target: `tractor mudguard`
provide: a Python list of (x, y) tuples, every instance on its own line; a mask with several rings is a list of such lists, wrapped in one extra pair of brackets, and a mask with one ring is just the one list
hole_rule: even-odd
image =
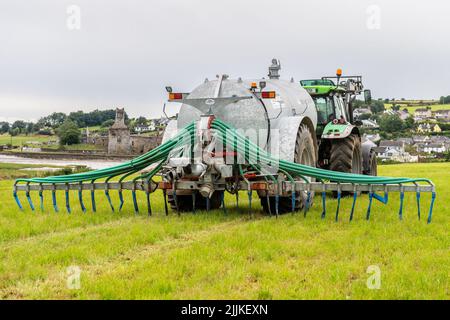
[(353, 131), (356, 126), (355, 126), (351, 124), (339, 124), (341, 123), (335, 124), (331, 122), (325, 126), (321, 138), (324, 139), (340, 139), (348, 137)]
[(373, 143), (369, 140), (367, 140), (362, 143), (363, 167), (363, 172), (370, 172), (370, 168), (371, 162), (370, 164), (371, 155), (371, 151), (373, 147)]

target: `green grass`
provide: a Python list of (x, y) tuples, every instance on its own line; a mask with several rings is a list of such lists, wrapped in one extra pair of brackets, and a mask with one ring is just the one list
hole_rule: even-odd
[[(446, 299), (450, 297), (449, 274), (450, 268), (449, 240), (450, 212), (449, 163), (383, 165), (379, 169), (381, 175), (430, 177), (437, 185), (438, 193), (432, 225), (417, 220), (415, 194), (406, 195), (404, 221), (397, 219), (399, 196), (390, 193), (389, 205), (374, 202), (371, 222), (364, 220), (367, 204), (367, 194), (358, 199), (355, 221), (348, 223), (351, 199), (342, 200), (340, 222), (334, 223), (336, 200), (327, 200), (327, 219), (320, 219), (321, 207), (319, 198), (306, 218), (301, 214), (281, 216), (277, 219), (261, 215), (258, 201), (255, 201), (255, 217), (249, 218), (246, 208), (245, 193), (241, 197), (242, 213), (234, 209), (234, 197), (227, 197), (228, 215), (219, 210), (215, 212), (164, 216), (160, 192), (152, 195), (154, 214), (150, 219), (143, 212), (136, 216), (133, 212), (130, 193), (125, 194), (126, 203), (122, 213), (111, 213), (103, 194), (97, 193), (98, 212), (82, 214), (75, 193), (71, 194), (73, 212), (70, 216), (64, 209), (63, 192), (58, 199), (60, 213), (53, 213), (49, 194), (45, 194), (46, 212), (18, 211), (10, 194), (12, 181), (0, 181), (0, 190), (4, 195), (0, 203), (0, 298), (125, 299), (129, 298), (160, 299), (370, 299)], [(367, 267), (377, 265), (381, 270), (381, 288), (373, 291), (367, 288)], [(70, 265), (81, 268), (81, 288), (73, 291), (67, 288), (67, 269)], [(422, 215), (427, 214), (430, 196), (422, 195)], [(140, 210), (145, 211), (144, 196), (139, 194)], [(85, 193), (85, 202), (89, 208), (89, 194)], [(33, 201), (38, 205), (38, 197), (33, 193)], [(26, 198), (21, 195), (22, 204), (26, 205)], [(116, 205), (119, 201), (114, 194), (113, 200)]]
[[(68, 150), (69, 151), (87, 151), (104, 150), (99, 146), (91, 144), (74, 144), (72, 145), (67, 145), (63, 146), (63, 150), (62, 151)], [(61, 150), (59, 145), (55, 145), (47, 147), (46, 146), (47, 149), (60, 150)]]
[(41, 176), (46, 174), (46, 172), (38, 169), (45, 167), (46, 168), (64, 168), (61, 166), (49, 165), (27, 164), (0, 163), (0, 179), (12, 179)]
[(36, 135), (28, 135), (30, 136), (23, 135), (13, 136), (11, 140), (11, 136), (7, 134), (4, 134), (0, 135), (0, 145), (2, 145), (11, 144), (11, 141), (13, 146), (22, 146), (28, 143), (29, 142), (38, 142), (42, 143), (50, 141), (54, 141), (57, 140), (56, 136)]
[[(447, 104), (443, 105), (434, 105), (428, 106), (433, 111), (442, 110), (449, 110), (450, 108), (450, 104)], [(406, 106), (400, 105), (400, 110), (402, 110), (405, 108), (407, 109), (410, 114), (414, 114), (414, 111), (419, 108), (426, 108), (427, 106)], [(385, 104), (386, 108), (390, 108), (393, 106), (390, 104)]]

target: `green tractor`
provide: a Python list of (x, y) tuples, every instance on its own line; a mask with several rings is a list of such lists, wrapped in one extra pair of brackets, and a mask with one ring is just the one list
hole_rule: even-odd
[(315, 103), (317, 111), (317, 127), (316, 134), (319, 147), (318, 152), (318, 166), (321, 168), (336, 171), (377, 176), (377, 164), (376, 155), (373, 149), (373, 144), (369, 141), (362, 142), (359, 126), (363, 123), (353, 120), (353, 103), (357, 96), (363, 92), (366, 104), (371, 103), (371, 94), (370, 90), (363, 90), (362, 76), (342, 76), (342, 72), (339, 68), (335, 77), (322, 77), (321, 79), (303, 80), (299, 83), (309, 92)]

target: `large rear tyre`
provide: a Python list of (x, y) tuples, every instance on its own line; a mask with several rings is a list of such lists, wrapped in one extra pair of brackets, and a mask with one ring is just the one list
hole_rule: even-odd
[[(178, 212), (186, 212), (193, 211), (193, 199), (192, 194), (187, 195), (185, 194), (178, 194), (177, 192), (176, 203), (172, 191), (168, 191), (167, 196), (168, 202), (172, 210), (176, 211), (178, 205)], [(209, 209), (212, 210), (220, 208), (222, 203), (222, 199), (223, 191), (215, 191), (210, 199)], [(196, 193), (195, 202), (195, 210), (207, 210), (207, 203), (206, 199), (198, 193)]]
[[(316, 166), (316, 149), (314, 144), (314, 140), (311, 133), (306, 125), (301, 125), (297, 133), (294, 162), (314, 167)], [(260, 197), (261, 205), (265, 213), (276, 214), (276, 198), (272, 196), (268, 198), (264, 196)], [(279, 196), (278, 213), (281, 214), (292, 212), (292, 199), (290, 196), (280, 197)], [(295, 198), (294, 211), (301, 210), (306, 202), (307, 196), (307, 192), (297, 192)], [(309, 202), (309, 206), (311, 206), (313, 201), (314, 193), (311, 191)], [(297, 180), (301, 180), (299, 177), (293, 177)], [(307, 178), (311, 181), (313, 179)]]
[[(340, 172), (358, 174), (362, 174), (363, 170), (363, 160), (362, 151), (361, 140), (359, 136), (355, 134), (351, 134), (351, 135), (343, 139), (337, 139), (332, 141), (330, 156), (330, 170)], [(342, 196), (347, 196), (353, 193), (350, 192), (342, 192)]]
[(358, 174), (362, 174), (363, 163), (361, 142), (360, 138), (356, 134), (352, 134), (344, 139), (337, 139), (332, 141), (332, 144), (330, 156), (330, 170), (335, 171)]

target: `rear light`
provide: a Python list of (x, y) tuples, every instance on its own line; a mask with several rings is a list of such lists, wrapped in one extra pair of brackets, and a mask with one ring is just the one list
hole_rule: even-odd
[(264, 99), (274, 99), (276, 96), (276, 92), (274, 91), (263, 91), (265, 92), (261, 92), (261, 97)]
[(249, 179), (253, 179), (257, 177), (258, 176), (254, 173), (246, 173), (245, 175), (244, 173), (244, 178)]
[(169, 96), (169, 100), (179, 100), (183, 99), (183, 94), (181, 93), (170, 93)]
[(268, 188), (267, 189), (267, 184), (262, 182), (260, 183), (252, 183), (250, 187), (251, 190), (267, 190)]
[(169, 182), (161, 181), (160, 183), (159, 181), (158, 188), (161, 189), (165, 190), (169, 189), (172, 189), (172, 184)]

